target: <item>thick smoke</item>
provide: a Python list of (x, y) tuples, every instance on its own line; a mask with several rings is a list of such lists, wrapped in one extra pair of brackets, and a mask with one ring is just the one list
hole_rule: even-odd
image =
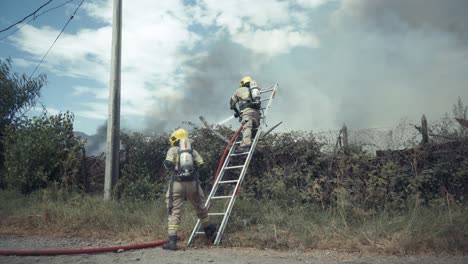
[(371, 126), (384, 126), (393, 125), (401, 116), (416, 120), (424, 113), (432, 120), (439, 118), (448, 111), (459, 96), (466, 101), (468, 97), (466, 86), (468, 79), (465, 73), (468, 69), (468, 51), (466, 47), (468, 32), (468, 17), (464, 14), (468, 7), (468, 2), (461, 0), (440, 1), (434, 0), (395, 1), (373, 0), (363, 0), (359, 1), (345, 0), (333, 17), (332, 25), (323, 36), (329, 44), (327, 48), (330, 52), (322, 69), (334, 74), (336, 79), (322, 77), (320, 81), (328, 82), (327, 87), (335, 90), (340, 81), (342, 86), (338, 90), (341, 98), (338, 112), (358, 127)]
[(444, 33), (452, 34), (455, 38), (462, 41), (465, 46), (468, 39), (468, 17), (466, 13), (468, 9), (468, 1), (462, 0), (447, 0), (443, 1), (437, 0), (394, 0), (390, 1), (384, 0), (345, 0), (342, 7), (341, 11), (353, 15), (368, 25), (380, 31), (393, 32), (412, 30), (438, 31)]
[(198, 117), (202, 115), (211, 122), (216, 122), (233, 114), (229, 107), (229, 99), (237, 87), (239, 82), (243, 75), (252, 73), (252, 60), (249, 53), (245, 50), (234, 44), (227, 42), (222, 42), (212, 46), (206, 55), (192, 61), (186, 67), (194, 69), (193, 73), (188, 75), (184, 82), (186, 84), (178, 88), (178, 95), (166, 98), (159, 102), (158, 110), (147, 115), (147, 130), (152, 131), (167, 131), (179, 127), (184, 127), (189, 122), (199, 126), (201, 123)]
[(199, 125), (198, 115), (202, 115), (212, 122), (219, 121), (232, 114), (228, 107), (229, 98), (244, 75), (251, 75), (263, 87), (279, 82), (280, 89), (269, 115), (269, 123), (284, 121), (281, 130), (338, 129), (344, 122), (351, 128), (385, 127), (394, 126), (403, 118), (418, 121), (423, 113), (432, 121), (450, 111), (452, 105), (459, 96), (466, 102), (468, 98), (468, 51), (465, 44), (468, 36), (467, 17), (463, 12), (468, 9), (468, 2), (461, 0), (440, 1), (436, 0), (391, 1), (379, 0), (367, 0), (359, 1), (343, 0), (336, 11), (326, 11), (329, 15), (319, 17), (327, 21), (310, 20), (310, 28), (317, 28), (316, 24), (326, 25), (317, 34), (322, 45), (319, 49), (296, 48), (289, 53), (271, 58), (259, 56), (248, 50), (226, 40), (220, 41), (209, 48), (206, 55), (192, 61), (187, 67), (195, 70), (185, 80), (185, 85), (179, 88), (177, 97), (170, 97), (159, 103), (164, 110), (148, 114), (148, 129), (167, 131), (183, 125), (183, 121), (189, 121)]
[(106, 122), (99, 126), (96, 130), (96, 134), (94, 135), (89, 136), (85, 135), (85, 136), (81, 135), (79, 135), (85, 139), (86, 139), (85, 149), (88, 156), (97, 155), (99, 155), (106, 152), (106, 148), (107, 126), (107, 120)]

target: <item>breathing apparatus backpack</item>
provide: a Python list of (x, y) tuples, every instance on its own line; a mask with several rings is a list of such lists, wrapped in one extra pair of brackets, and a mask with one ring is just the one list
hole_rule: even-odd
[(193, 157), (192, 152), (193, 152), (189, 138), (182, 138), (179, 142), (179, 148), (178, 152), (179, 158), (179, 177), (183, 178), (184, 177), (193, 177), (194, 167)]
[(251, 108), (256, 109), (260, 109), (261, 107), (260, 92), (259, 88), (257, 84), (253, 79), (247, 87), (249, 90), (249, 95), (250, 99), (248, 100), (242, 105), (241, 110), (248, 107)]

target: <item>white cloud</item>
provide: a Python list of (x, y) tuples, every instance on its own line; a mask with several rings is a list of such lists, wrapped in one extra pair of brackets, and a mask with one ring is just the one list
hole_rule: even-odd
[[(245, 0), (235, 1), (233, 0), (227, 1), (205, 0), (200, 1), (202, 8), (194, 9), (195, 19), (199, 19), (199, 22), (204, 25), (210, 21), (216, 25), (226, 30), (234, 42), (258, 54), (270, 56), (270, 57), (290, 52), (294, 47), (309, 47), (314, 48), (318, 47), (318, 38), (312, 33), (306, 32), (301, 29), (307, 24), (307, 14), (291, 8), (293, 2), (274, 0), (252, 1)], [(300, 1), (296, 4), (304, 5), (308, 7), (318, 7), (326, 1), (317, 1)]]
[[(74, 35), (63, 33), (61, 37), (55, 44), (53, 48), (49, 53), (41, 67), (45, 67), (57, 74), (72, 77), (94, 79), (102, 83), (108, 80), (110, 53), (109, 49), (110, 43), (109, 37), (111, 33), (109, 27), (92, 30), (84, 29)], [(39, 61), (43, 56), (57, 36), (59, 31), (49, 27), (37, 28), (26, 24), (19, 32), (16, 36), (12, 38), (13, 40), (20, 49), (31, 54), (35, 60)]]
[(289, 23), (291, 19), (288, 2), (284, 1), (269, 0), (257, 1), (241, 0), (237, 1), (231, 0), (226, 1), (206, 0), (201, 2), (204, 6), (209, 17), (216, 16), (215, 20), (217, 25), (222, 27), (226, 27), (231, 34), (232, 34), (240, 30), (244, 24), (250, 24), (257, 27), (274, 26)]
[(74, 86), (73, 89), (72, 95), (77, 96), (81, 96), (85, 94), (89, 94), (93, 95), (96, 99), (107, 100), (108, 98), (109, 92), (107, 88), (85, 87), (87, 86)]
[(301, 32), (290, 31), (285, 29), (274, 29), (269, 31), (261, 30), (256, 30), (252, 32), (241, 32), (235, 35), (234, 41), (241, 44), (257, 53), (272, 56), (287, 53), (294, 47), (299, 47), (299, 46), (315, 48), (319, 46), (319, 39), (312, 34)]
[(93, 119), (105, 120), (107, 118), (108, 112), (108, 104), (106, 103), (94, 102), (84, 102), (86, 103), (82, 103), (83, 107), (82, 109), (87, 109), (85, 110), (80, 110), (73, 112), (78, 116)]
[(113, 1), (108, 1), (100, 0), (98, 1), (90, 2), (86, 2), (83, 4), (83, 8), (87, 11), (88, 15), (108, 24), (111, 25), (112, 19), (112, 7)]
[(19, 67), (27, 67), (35, 65), (32, 61), (27, 60), (19, 58), (12, 58), (12, 60), (13, 64)]
[(337, 1), (335, 0), (295, 0), (296, 4), (297, 4), (300, 6), (307, 8), (316, 8), (321, 6), (322, 5), (328, 3), (326, 2)]

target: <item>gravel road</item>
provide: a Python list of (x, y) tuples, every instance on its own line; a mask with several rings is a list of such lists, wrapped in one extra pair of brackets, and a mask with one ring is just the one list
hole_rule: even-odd
[[(154, 248), (119, 252), (121, 253), (102, 253), (90, 255), (84, 254), (78, 255), (44, 256), (21, 257), (15, 256), (0, 256), (0, 263), (22, 264), (27, 263), (49, 263), (53, 264), (70, 263), (86, 264), (129, 263), (147, 264), (154, 263), (189, 263), (193, 264), (210, 263), (221, 263), (226, 264), (237, 263), (256, 264), (265, 263), (278, 264), (282, 263), (299, 264), (309, 263), (314, 264), (332, 264), (336, 263), (359, 264), (375, 264), (379, 263), (386, 264), (408, 263), (415, 264), (468, 264), (468, 256), (445, 257), (423, 256), (412, 257), (368, 255), (364, 256), (357, 254), (348, 254), (332, 251), (292, 252), (282, 252), (266, 250), (212, 247), (208, 248), (186, 248), (171, 253), (160, 248)], [(52, 249), (67, 249), (114, 246), (118, 244), (95, 240), (87, 240), (76, 238), (47, 238), (35, 236), (25, 237), (6, 235), (0, 235), (0, 250)]]

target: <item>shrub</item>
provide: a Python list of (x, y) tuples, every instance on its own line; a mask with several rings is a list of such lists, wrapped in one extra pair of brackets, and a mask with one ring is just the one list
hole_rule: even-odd
[(168, 137), (164, 134), (150, 137), (146, 136), (141, 133), (133, 133), (129, 134), (123, 133), (121, 139), (124, 150), (123, 161), (121, 171), (121, 176), (115, 187), (115, 193), (122, 198), (129, 198), (139, 200), (143, 200), (154, 199), (160, 197), (164, 189), (164, 170), (161, 165), (165, 157), (165, 148), (168, 143), (163, 143)]
[(30, 193), (35, 190), (46, 187), (51, 184), (58, 184), (66, 188), (71, 188), (76, 187), (77, 181), (77, 176), (81, 159), (80, 152), (83, 146), (83, 142), (79, 141), (73, 134), (73, 115), (69, 112), (48, 116), (45, 111), (39, 116), (30, 118), (23, 121), (16, 127), (9, 126), (5, 131), (5, 174), (7, 186), (25, 193)]

